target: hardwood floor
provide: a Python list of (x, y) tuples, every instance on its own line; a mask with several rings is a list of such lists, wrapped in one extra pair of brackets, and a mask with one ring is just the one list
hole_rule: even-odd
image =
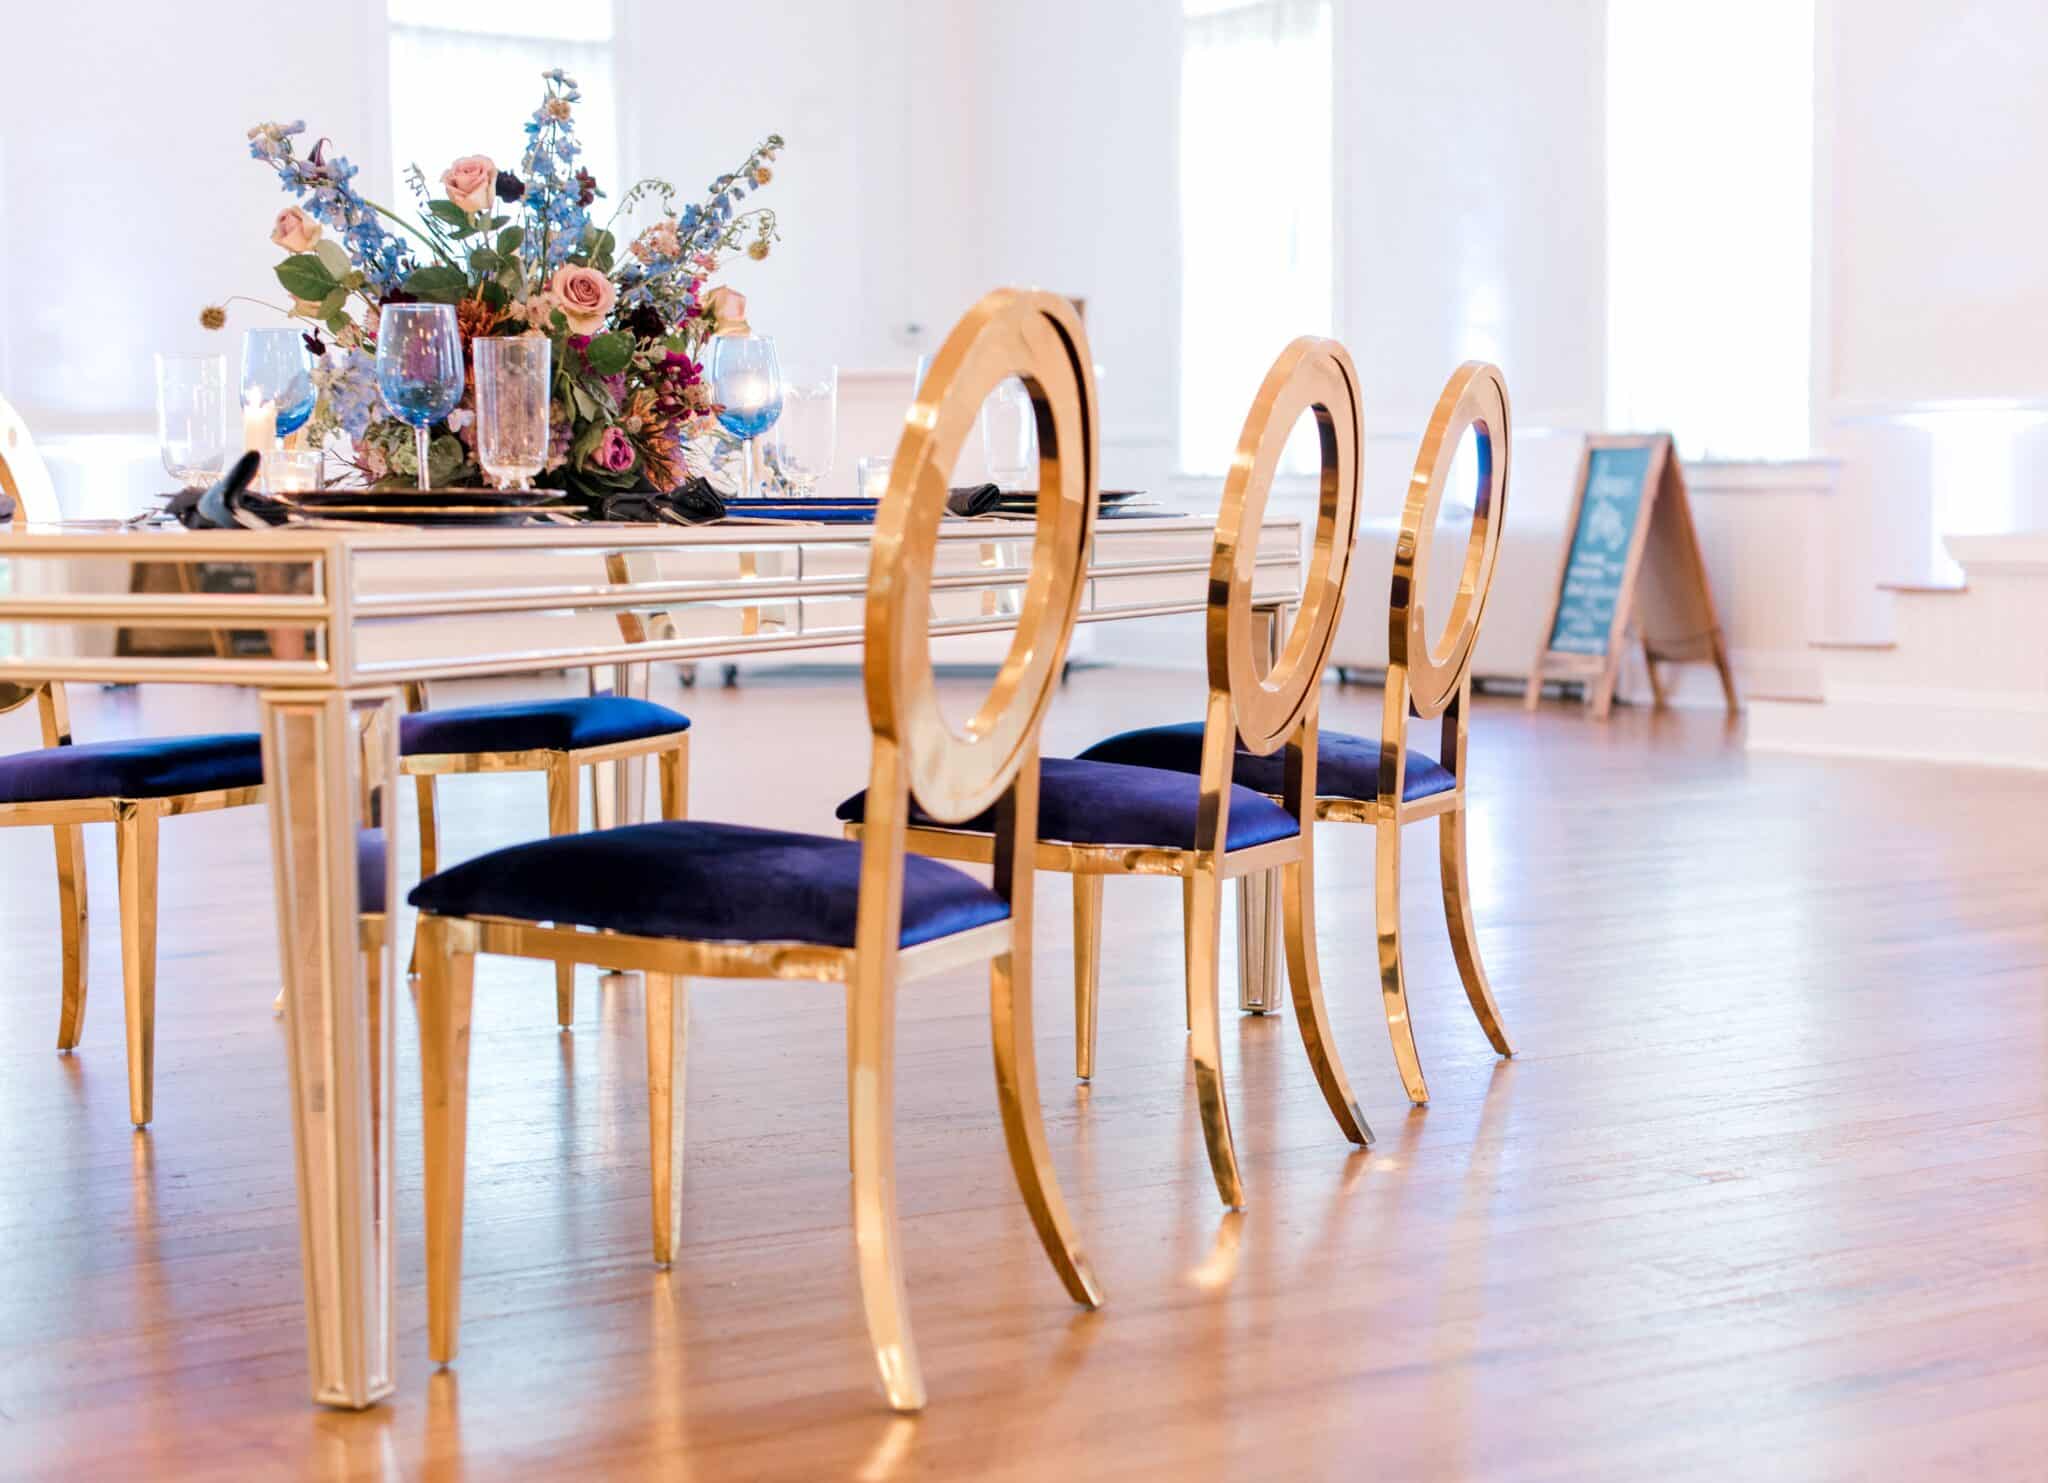
[[(1074, 1085), (1065, 882), (1042, 881), (1040, 1063), (1052, 1151), (1109, 1300), (1092, 1316), (1066, 1302), (1010, 1184), (991, 1087), (984, 982), (963, 974), (906, 993), (900, 1057), (900, 1197), (930, 1409), (913, 1421), (881, 1409), (865, 1343), (848, 1239), (838, 991), (705, 982), (693, 991), (684, 1257), (667, 1276), (649, 1266), (640, 992), (581, 983), (575, 1033), (557, 1034), (547, 967), (485, 959), (477, 999), (463, 1355), (446, 1374), (425, 1362), (415, 1021), (399, 1010), (400, 1392), (371, 1414), (328, 1414), (308, 1404), (266, 833), (248, 810), (166, 826), (155, 1128), (127, 1127), (111, 837), (92, 832), (93, 992), (79, 1054), (54, 1053), (60, 960), (48, 834), (0, 831), (0, 1474), (10, 1477), (1412, 1479), (2048, 1479), (2048, 776), (1746, 754), (1718, 715), (1620, 712), (1603, 728), (1567, 707), (1485, 703), (1474, 722), (1474, 894), (1485, 956), (1520, 1056), (1496, 1062), (1463, 1001), (1437, 903), (1434, 830), (1409, 831), (1407, 969), (1434, 1105), (1411, 1112), (1394, 1071), (1372, 972), (1369, 829), (1323, 832), (1323, 961), (1339, 1043), (1379, 1145), (1352, 1153), (1321, 1103), (1289, 1015), (1228, 1023), (1225, 1050), (1250, 1208), (1228, 1217), (1216, 1205), (1183, 1056), (1178, 897), (1172, 882), (1110, 882), (1097, 1080)], [(780, 679), (693, 693), (695, 813), (819, 829), (865, 767), (859, 691), (843, 679)], [(1082, 672), (1055, 703), (1046, 748), (1057, 754), (1125, 725), (1196, 713), (1191, 676)], [(456, 778), (441, 794), (450, 856), (545, 831), (539, 780)], [(248, 724), (247, 703), (218, 693), (79, 692), (79, 736)], [(1327, 725), (1376, 730), (1376, 691), (1330, 691)], [(0, 750), (34, 744), (19, 715), (0, 723)]]

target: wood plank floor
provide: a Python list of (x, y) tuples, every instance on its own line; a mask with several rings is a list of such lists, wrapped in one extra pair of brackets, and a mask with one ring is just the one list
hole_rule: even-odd
[[(967, 974), (907, 994), (901, 1048), (901, 1188), (911, 1287), (932, 1404), (914, 1421), (881, 1410), (863, 1336), (848, 1232), (837, 991), (704, 983), (695, 990), (684, 1260), (667, 1276), (649, 1266), (639, 991), (583, 987), (575, 1033), (556, 1034), (546, 968), (488, 961), (479, 979), (463, 1356), (446, 1374), (425, 1363), (415, 1023), (401, 1010), (398, 1135), (401, 1390), (374, 1413), (340, 1416), (308, 1405), (265, 826), (254, 810), (167, 825), (156, 1127), (127, 1128), (111, 838), (92, 839), (94, 995), (80, 1054), (56, 1055), (58, 944), (47, 834), (0, 832), (0, 1473), (35, 1478), (326, 1478), (1797, 1479), (2048, 1478), (2048, 778), (2025, 773), (1748, 755), (1719, 716), (1621, 713), (1601, 728), (1567, 708), (1482, 704), (1474, 731), (1476, 908), (1492, 977), (1522, 1055), (1497, 1063), (1463, 1003), (1436, 903), (1433, 833), (1410, 831), (1408, 966), (1433, 1106), (1409, 1111), (1394, 1073), (1371, 971), (1370, 832), (1324, 833), (1322, 943), (1338, 1039), (1380, 1144), (1350, 1153), (1317, 1096), (1290, 1017), (1229, 1023), (1225, 1051), (1250, 1208), (1226, 1217), (1215, 1203), (1183, 1059), (1176, 890), (1167, 882), (1111, 883), (1098, 1080), (1074, 1086), (1064, 883), (1044, 881), (1040, 1060), (1053, 1152), (1110, 1302), (1079, 1315), (1044, 1265), (1009, 1181), (991, 1095), (984, 985)], [(817, 677), (692, 694), (698, 814), (815, 829), (865, 766), (857, 688)], [(1048, 751), (1197, 709), (1190, 677), (1118, 671), (1077, 674), (1049, 721)], [(81, 692), (81, 736), (247, 724), (247, 702), (217, 693)], [(538, 778), (444, 784), (450, 849), (463, 854), (543, 829)], [(1374, 730), (1377, 694), (1331, 691), (1329, 725)], [(0, 749), (33, 744), (21, 715), (0, 720)]]

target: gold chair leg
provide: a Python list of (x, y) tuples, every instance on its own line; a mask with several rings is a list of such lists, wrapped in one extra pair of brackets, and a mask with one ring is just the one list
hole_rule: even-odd
[(115, 819), (131, 1120), (138, 1129), (152, 1121), (154, 1071), (158, 816), (153, 808), (123, 802)]
[(437, 1364), (449, 1364), (456, 1354), (459, 1323), (471, 1020), (475, 961), (472, 953), (453, 951), (445, 920), (422, 916), (418, 934), (422, 966), (416, 997), (419, 1026), (424, 1134), (424, 1182), (430, 1358)]
[[(1090, 1308), (1101, 1306), (1101, 1291), (1069, 1219), (1045, 1142), (1035, 1060), (1035, 1039), (1029, 979), (1028, 945), (1021, 956), (1014, 950), (991, 961), (991, 1027), (999, 1101), (1013, 1172), (1047, 1256), (1072, 1300)], [(1097, 908), (1102, 877), (1075, 875), (1078, 902), (1081, 881), (1095, 881)]]
[(658, 761), (661, 808), (663, 820), (679, 820), (688, 817), (688, 740), (686, 732), (674, 749), (660, 753)]
[(1498, 1055), (1513, 1056), (1514, 1052), (1480, 958), (1471, 908), (1466, 810), (1462, 807), (1439, 816), (1440, 865), (1447, 926), (1453, 951), (1472, 1010)]
[(851, 992), (851, 1119), (854, 1222), (864, 1311), (877, 1366), (888, 1404), (899, 1412), (922, 1410), (926, 1396), (910, 1321), (902, 1271), (896, 1202), (893, 1127), (895, 1000), (892, 966), (864, 954), (856, 963)]
[(1192, 877), (1188, 900), (1188, 997), (1191, 1025), (1190, 1053), (1194, 1062), (1196, 1086), (1212, 1172), (1222, 1204), (1231, 1209), (1243, 1208), (1243, 1190), (1229, 1119), (1220, 1052), (1219, 954), (1222, 884), (1213, 873), (1204, 872)]
[(1099, 993), (1103, 880), (1102, 875), (1077, 873), (1071, 876), (1073, 892), (1073, 942), (1075, 1023), (1076, 1029), (1075, 1074), (1083, 1082), (1093, 1078), (1097, 1038), (1097, 1010)]
[[(554, 754), (546, 772), (550, 836), (576, 834), (578, 827), (577, 769), (567, 754)], [(559, 961), (555, 966), (558, 1025), (565, 1030), (573, 1026), (575, 1007), (575, 965)]]
[(58, 1051), (72, 1051), (81, 1041), (87, 1002), (89, 949), (87, 894), (83, 827), (76, 825), (64, 825), (53, 828), (56, 852), (62, 949), (62, 999), (57, 1044)]
[[(438, 842), (436, 780), (433, 775), (421, 774), (414, 777), (416, 790), (420, 865), (419, 878), (424, 881), (438, 872)], [(420, 948), (416, 929), (413, 950), (407, 966), (408, 976), (420, 973)]]
[(1385, 820), (1376, 824), (1375, 893), (1377, 948), (1384, 1009), (1397, 1067), (1411, 1102), (1419, 1106), (1428, 1104), (1428, 1094), (1416, 1050), (1405, 989), (1400, 937), (1400, 884), (1401, 824)]
[(661, 1266), (671, 1265), (679, 1254), (681, 1232), (688, 1019), (687, 981), (666, 973), (645, 972), (654, 1262)]
[(1301, 1037), (1322, 1093), (1341, 1130), (1351, 1142), (1369, 1147), (1374, 1138), (1349, 1084), (1327, 1018), (1321, 982), (1314, 910), (1313, 861), (1305, 860), (1283, 867), (1279, 879), (1289, 982)]

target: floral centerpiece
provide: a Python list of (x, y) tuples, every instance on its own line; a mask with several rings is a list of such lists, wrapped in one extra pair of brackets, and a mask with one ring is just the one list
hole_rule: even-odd
[[(779, 237), (774, 212), (740, 204), (769, 180), (783, 139), (772, 133), (735, 168), (712, 182), (703, 200), (677, 206), (680, 191), (662, 179), (644, 179), (623, 192), (603, 226), (591, 211), (607, 195), (580, 161), (573, 114), (581, 96), (574, 80), (557, 68), (544, 74), (544, 96), (525, 126), (526, 148), (515, 171), (477, 154), (456, 160), (440, 175), (437, 195), (416, 166), (407, 173), (421, 209), (413, 222), (359, 193), (355, 167), (321, 140), (304, 156), (294, 147), (304, 123), (261, 123), (248, 132), (252, 156), (272, 167), (294, 202), (276, 214), (271, 239), (288, 254), (274, 270), (295, 315), (308, 321), (317, 400), (306, 434), (316, 446), (341, 433), (348, 439), (347, 459), (371, 484), (414, 485), (418, 472), (413, 429), (386, 413), (376, 385), (375, 348), (380, 312), (389, 304), (426, 301), (454, 306), (469, 368), (471, 341), (486, 336), (544, 334), (552, 341), (551, 442), (541, 482), (596, 505), (624, 491), (673, 492), (701, 478), (731, 493), (699, 350), (710, 335), (745, 327), (745, 299), (734, 289), (708, 285), (723, 253), (737, 248), (760, 260)], [(435, 488), (477, 482), (473, 374), (460, 405), (433, 430), (428, 459)], [(210, 306), (201, 318), (212, 329), (225, 324), (225, 310)], [(636, 228), (634, 212), (648, 206), (654, 219)]]

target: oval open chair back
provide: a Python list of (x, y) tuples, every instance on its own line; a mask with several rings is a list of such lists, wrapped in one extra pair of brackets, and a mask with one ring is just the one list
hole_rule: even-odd
[(55, 523), (62, 517), (48, 468), (35, 446), (25, 422), (4, 398), (0, 398), (0, 490), (13, 498), (15, 521), (25, 524)]
[[(1243, 425), (1223, 492), (1212, 559), (1207, 644), (1210, 691), (1230, 695), (1237, 734), (1246, 750), (1269, 755), (1297, 730), (1317, 696), (1340, 614), (1355, 538), (1359, 505), (1362, 408), (1357, 372), (1345, 347), (1333, 340), (1302, 336), (1289, 344), (1269, 369)], [(1253, 606), (1259, 535), (1273, 479), (1296, 422), (1304, 412), (1312, 414), (1318, 435), (1320, 462), (1316, 528), (1297, 619), (1268, 667), (1261, 621)]]
[[(865, 688), (877, 748), (900, 749), (910, 788), (930, 816), (952, 823), (986, 810), (1009, 785), (1032, 742), (1065, 658), (1083, 590), (1086, 555), (1097, 506), (1097, 419), (1093, 371), (1084, 331), (1070, 300), (1038, 291), (999, 290), (986, 295), (947, 335), (907, 415), (876, 524), (866, 601)], [(951, 469), (977, 422), (984, 397), (1011, 376), (1022, 378), (1034, 406), (1040, 462), (1036, 535), (1031, 566), (1012, 643), (987, 696), (959, 733), (948, 723), (937, 704), (930, 638), (930, 601), (938, 528), (945, 511)]]

